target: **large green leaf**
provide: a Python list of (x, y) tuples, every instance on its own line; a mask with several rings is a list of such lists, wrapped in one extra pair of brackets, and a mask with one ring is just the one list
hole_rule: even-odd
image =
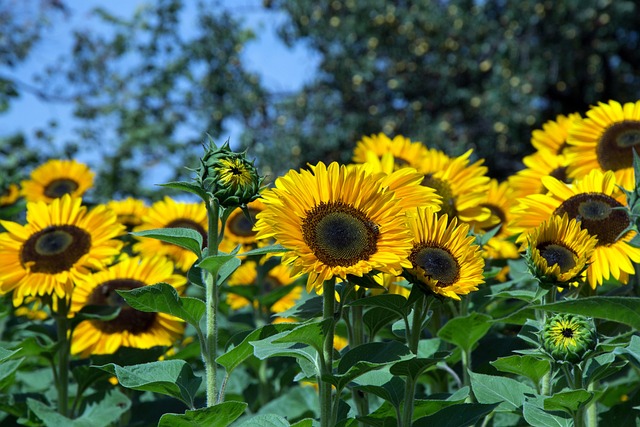
[(332, 319), (324, 319), (326, 320), (305, 323), (298, 326), (277, 339), (275, 343), (299, 343), (308, 345), (312, 347), (318, 352), (322, 352), (323, 348), (324, 340), (331, 326)]
[(168, 413), (161, 416), (157, 427), (200, 427), (204, 426), (211, 427), (226, 427), (230, 425), (239, 417), (243, 414), (248, 405), (244, 402), (230, 401), (226, 401), (213, 406), (192, 410), (188, 410), (183, 414), (178, 414)]
[(378, 295), (357, 299), (347, 304), (350, 306), (377, 307), (389, 310), (395, 313), (400, 317), (408, 315), (411, 306), (407, 306), (407, 299), (401, 295), (389, 294), (384, 294), (382, 295)]
[(209, 198), (208, 197), (206, 191), (202, 189), (199, 185), (190, 182), (180, 181), (174, 181), (172, 182), (164, 183), (159, 185), (163, 187), (175, 189), (188, 192), (196, 195), (201, 198), (205, 202), (207, 202)]
[(380, 397), (398, 408), (404, 398), (405, 382), (400, 378), (391, 374), (388, 369), (380, 369), (382, 370), (368, 372), (355, 380), (357, 384), (355, 388), (375, 395)]
[(414, 382), (425, 370), (435, 365), (444, 359), (444, 357), (428, 358), (421, 358), (413, 357), (413, 358), (396, 363), (391, 367), (390, 372), (395, 375), (409, 377)]
[(240, 422), (236, 427), (290, 427), (290, 424), (285, 417), (279, 415), (273, 414), (260, 414), (252, 417), (244, 422)]
[(142, 391), (149, 391), (171, 396), (182, 401), (190, 408), (194, 408), (194, 401), (202, 379), (195, 376), (190, 365), (184, 360), (165, 360), (130, 366), (120, 366), (113, 363), (97, 367), (117, 376), (120, 385), (126, 388)]
[(488, 331), (492, 324), (492, 318), (484, 314), (474, 312), (466, 316), (452, 319), (445, 324), (438, 332), (438, 337), (459, 347), (464, 351), (470, 351), (475, 343), (483, 337)]
[(618, 372), (621, 369), (627, 364), (627, 360), (616, 360), (615, 353), (605, 353), (589, 359), (584, 369), (584, 383), (587, 384), (598, 381)]
[(282, 332), (269, 337), (255, 341), (249, 342), (254, 348), (254, 355), (258, 358), (262, 360), (273, 357), (292, 357), (306, 361), (308, 363), (301, 363), (300, 365), (306, 376), (314, 376), (319, 374), (320, 370), (318, 363), (318, 351), (308, 345), (301, 345), (297, 343), (281, 342), (275, 342), (290, 332)]
[(628, 325), (635, 329), (640, 329), (640, 298), (636, 297), (595, 296), (571, 300), (566, 300), (549, 304), (532, 306), (532, 308), (558, 313), (566, 313), (582, 315), (622, 323)]
[(525, 402), (523, 405), (523, 415), (528, 424), (533, 427), (573, 427), (574, 425), (572, 417), (566, 413), (560, 412), (553, 412), (555, 413), (548, 412), (536, 405), (530, 402)]
[(619, 355), (623, 355), (637, 367), (640, 367), (640, 337), (636, 335), (633, 335), (629, 343), (626, 347), (616, 347), (613, 351), (614, 354)]
[(194, 326), (198, 327), (201, 319), (205, 313), (206, 309), (205, 303), (198, 299), (190, 297), (181, 297), (173, 286), (166, 283), (160, 283), (153, 285), (145, 286), (130, 290), (117, 290), (118, 294), (122, 296), (127, 303), (132, 307), (137, 310), (145, 312), (159, 312), (169, 314), (179, 318)]
[[(205, 257), (194, 265), (199, 268), (203, 269), (211, 273), (215, 277), (222, 271), (225, 275), (229, 273), (229, 271), (233, 272), (240, 263), (236, 255), (238, 248), (237, 248), (231, 253), (221, 253), (217, 255), (210, 255)], [(228, 263), (232, 264), (223, 270), (223, 267)]]
[(290, 250), (279, 244), (273, 244), (275, 245), (270, 245), (250, 250), (246, 252), (240, 254), (240, 256), (249, 256), (262, 255), (272, 253), (282, 253)]
[(529, 386), (513, 379), (470, 372), (471, 385), (473, 393), (479, 403), (491, 404), (495, 403), (499, 403), (498, 409), (510, 411), (520, 408), (523, 404), (526, 398), (526, 394), (535, 395), (535, 390)]
[(130, 233), (138, 237), (154, 238), (164, 242), (174, 244), (188, 250), (201, 257), (203, 240), (202, 235), (197, 231), (193, 229), (178, 227), (164, 228), (140, 231)]
[(545, 374), (550, 371), (551, 365), (549, 361), (532, 355), (514, 355), (512, 356), (502, 357), (490, 362), (494, 367), (500, 371), (523, 376), (529, 378), (533, 383), (537, 385)]
[(306, 386), (304, 387), (294, 387), (287, 389), (276, 397), (265, 404), (258, 410), (257, 414), (272, 414), (284, 416), (290, 419), (297, 419), (306, 414), (309, 415), (310, 411), (316, 415), (319, 415), (319, 404), (317, 392), (313, 387)]
[(466, 427), (475, 425), (475, 423), (489, 414), (496, 408), (497, 404), (465, 403), (445, 407), (434, 414), (417, 419), (412, 425), (414, 427), (430, 427), (434, 426), (443, 427)]
[(578, 409), (589, 402), (593, 397), (593, 393), (583, 390), (573, 390), (569, 391), (559, 392), (551, 396), (543, 399), (543, 403), (545, 411), (562, 411), (571, 414), (575, 413)]
[(389, 323), (398, 319), (400, 315), (393, 311), (380, 307), (372, 307), (365, 312), (362, 317), (362, 321), (367, 328), (370, 337), (375, 337), (378, 331)]

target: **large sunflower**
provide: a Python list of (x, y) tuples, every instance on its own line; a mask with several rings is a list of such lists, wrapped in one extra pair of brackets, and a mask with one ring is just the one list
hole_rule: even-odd
[(93, 185), (94, 174), (85, 164), (77, 162), (73, 160), (58, 160), (54, 159), (48, 161), (35, 169), (31, 172), (30, 179), (22, 182), (22, 194), (26, 200), (32, 202), (41, 201), (50, 202), (67, 194), (77, 198), (81, 196)]
[[(438, 195), (442, 197), (441, 214), (447, 214), (450, 219), (457, 217), (460, 222), (481, 222), (487, 226), (491, 226), (491, 210), (481, 205), (486, 196), (490, 179), (486, 174), (489, 168), (482, 166), (483, 159), (469, 165), (469, 159), (473, 150), (469, 150), (464, 154), (451, 160), (445, 167), (441, 170), (442, 159), (434, 162), (426, 158), (418, 169), (424, 174), (422, 185), (435, 189)], [(437, 155), (437, 151), (432, 154)]]
[(478, 285), (484, 282), (483, 274), (484, 262), (479, 246), (473, 244), (474, 237), (468, 235), (469, 228), (467, 224), (457, 225), (457, 218), (452, 218), (450, 222), (446, 214), (439, 216), (429, 208), (420, 208), (413, 214), (408, 216), (408, 224), (413, 236), (412, 248), (409, 257), (412, 266), (407, 270), (415, 285), (425, 292), (460, 300), (460, 295), (465, 295), (478, 289)]
[[(152, 229), (171, 228), (176, 228), (180, 227), (193, 229), (200, 233), (203, 239), (203, 247), (207, 245), (207, 237), (208, 221), (205, 203), (193, 203), (179, 202), (167, 197), (162, 200), (154, 203), (143, 218), (143, 223), (134, 229), (135, 232)], [(197, 259), (196, 255), (190, 251), (179, 246), (167, 243), (151, 238), (141, 238), (140, 242), (134, 244), (133, 251), (144, 255), (152, 256), (156, 254), (167, 256), (173, 260), (177, 268), (187, 271)]]
[(427, 153), (427, 148), (420, 142), (413, 142), (408, 138), (401, 135), (397, 135), (392, 139), (383, 133), (376, 134), (378, 135), (365, 136), (359, 141), (358, 141), (353, 153), (353, 163), (366, 163), (368, 156), (372, 153), (378, 157), (382, 157), (386, 153), (391, 153), (395, 162), (395, 169), (408, 166), (416, 168), (420, 165), (422, 160)]
[(564, 154), (564, 151), (567, 146), (567, 139), (569, 131), (573, 123), (581, 119), (580, 113), (573, 113), (568, 116), (562, 115), (558, 115), (555, 120), (550, 120), (543, 124), (542, 129), (537, 129), (532, 132), (531, 144), (539, 151), (552, 153), (556, 155)]
[(127, 258), (103, 271), (88, 275), (79, 280), (72, 296), (71, 313), (76, 313), (86, 306), (111, 306), (120, 307), (121, 311), (116, 318), (108, 321), (96, 320), (86, 320), (78, 324), (72, 337), (71, 352), (85, 357), (94, 354), (112, 354), (121, 347), (149, 348), (156, 346), (172, 346), (182, 335), (186, 324), (179, 319), (163, 313), (141, 312), (132, 308), (117, 294), (115, 290), (130, 290), (162, 282), (172, 285), (180, 292), (186, 284), (186, 277), (174, 273), (174, 264), (164, 256)]
[(576, 122), (569, 132), (567, 150), (575, 156), (568, 169), (569, 176), (575, 179), (583, 177), (593, 169), (604, 171), (613, 171), (616, 175), (617, 183), (630, 191), (635, 185), (632, 149), (640, 154), (640, 101), (626, 103), (622, 105), (612, 100), (607, 104), (600, 102), (597, 107), (592, 107), (586, 114), (587, 118)]
[(86, 206), (81, 206), (82, 200), (65, 195), (49, 204), (42, 202), (31, 202), (27, 204), (26, 225), (5, 221), (1, 221), (7, 232), (0, 234), (0, 292), (5, 293), (13, 291), (14, 305), (20, 305), (26, 296), (39, 296), (55, 294), (60, 299), (71, 293), (75, 282), (92, 269), (101, 269), (119, 253), (123, 243), (115, 238), (123, 233), (124, 227), (117, 222), (116, 215), (104, 205), (100, 205), (88, 211)]
[(562, 217), (554, 215), (548, 220), (542, 222), (540, 226), (531, 231), (526, 237), (526, 241), (523, 245), (523, 249), (528, 248), (529, 264), (533, 274), (542, 282), (549, 284), (561, 286), (570, 285), (577, 285), (583, 274), (587, 263), (591, 258), (598, 240), (589, 234), (587, 230), (580, 228), (580, 223), (564, 214)]
[[(621, 236), (621, 234), (632, 221), (625, 208), (627, 198), (617, 185), (613, 170), (603, 173), (599, 170), (594, 170), (581, 180), (577, 180), (570, 186), (552, 177), (546, 177), (541, 179), (549, 194), (536, 194), (519, 199), (519, 205), (513, 209), (513, 229), (517, 232), (526, 232), (539, 225), (553, 215), (562, 215), (566, 213), (569, 217), (580, 221), (580, 225), (599, 240), (587, 270), (587, 279), (593, 289), (611, 277), (625, 284), (628, 282), (629, 274), (635, 274), (632, 262), (640, 262), (640, 248), (633, 247), (628, 243), (635, 235), (636, 231), (628, 231)], [(526, 233), (519, 236), (519, 241), (526, 239)]]
[(551, 176), (563, 182), (568, 183), (572, 182), (567, 175), (567, 167), (570, 161), (568, 157), (564, 155), (556, 155), (550, 152), (540, 152), (540, 151), (523, 158), (523, 162), (526, 167), (508, 178), (508, 182), (512, 189), (514, 194), (514, 198), (518, 198), (525, 197), (532, 194), (537, 194), (547, 192), (542, 183), (542, 177)]
[(411, 239), (404, 221), (404, 212), (395, 193), (383, 185), (384, 174), (372, 174), (365, 168), (348, 168), (334, 162), (327, 166), (321, 162), (311, 167), (311, 171), (291, 171), (276, 181), (275, 188), (266, 191), (262, 196), (267, 209), (257, 215), (258, 238), (274, 237), (279, 243), (289, 250), (282, 255), (283, 263), (293, 265), (293, 274), (308, 273), (307, 289), (322, 293), (323, 282), (334, 277), (346, 278), (348, 274), (361, 276), (374, 269), (399, 274), (403, 266), (408, 266), (407, 256), (411, 246)]

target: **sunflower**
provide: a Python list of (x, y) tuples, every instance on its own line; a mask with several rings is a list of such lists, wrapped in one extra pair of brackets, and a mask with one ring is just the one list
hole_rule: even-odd
[(465, 295), (478, 289), (478, 285), (484, 282), (483, 274), (484, 262), (479, 246), (473, 244), (474, 237), (468, 235), (469, 227), (466, 223), (458, 226), (456, 217), (449, 220), (446, 214), (439, 216), (429, 208), (420, 208), (413, 214), (408, 216), (408, 225), (413, 236), (412, 248), (409, 257), (411, 266), (407, 271), (412, 278), (412, 282), (425, 292), (460, 300), (460, 295)]
[(115, 290), (130, 290), (163, 282), (173, 286), (180, 292), (186, 284), (186, 277), (174, 273), (174, 264), (165, 257), (156, 256), (154, 257), (129, 257), (105, 270), (86, 276), (79, 280), (72, 297), (71, 313), (76, 313), (86, 306), (119, 306), (121, 310), (116, 318), (108, 321), (96, 320), (85, 320), (78, 324), (72, 337), (71, 352), (86, 357), (92, 354), (112, 354), (121, 347), (148, 348), (156, 346), (172, 346), (184, 333), (185, 323), (179, 319), (163, 313), (141, 312), (132, 308), (117, 294)]
[[(166, 196), (164, 199), (153, 204), (143, 218), (142, 224), (134, 228), (134, 232), (153, 229), (170, 228), (176, 228), (180, 227), (193, 229), (202, 235), (204, 248), (207, 244), (207, 237), (208, 221), (206, 208), (204, 203), (194, 203), (178, 202)], [(150, 238), (141, 238), (141, 240), (133, 246), (133, 251), (148, 256), (157, 254), (167, 256), (173, 260), (177, 268), (185, 271), (189, 269), (197, 259), (196, 255), (192, 252), (179, 246), (163, 242), (159, 240)]]
[(612, 100), (607, 104), (600, 102), (597, 107), (592, 107), (586, 114), (587, 118), (576, 122), (569, 132), (567, 151), (574, 154), (575, 158), (570, 165), (568, 170), (569, 176), (575, 179), (583, 177), (593, 169), (604, 171), (613, 171), (616, 176), (617, 183), (627, 189), (632, 190), (635, 185), (632, 149), (640, 153), (640, 101), (626, 103), (622, 105)]
[(75, 282), (92, 269), (101, 269), (119, 254), (123, 243), (115, 238), (123, 233), (124, 227), (117, 223), (116, 215), (104, 205), (99, 205), (89, 211), (86, 206), (81, 206), (82, 200), (65, 195), (49, 204), (42, 202), (33, 202), (27, 203), (26, 225), (5, 221), (1, 221), (7, 232), (0, 234), (0, 292), (4, 294), (14, 290), (13, 299), (15, 305), (19, 306), (26, 296), (41, 296), (54, 294), (59, 298), (63, 298), (71, 292)]
[(41, 201), (50, 202), (67, 194), (76, 197), (82, 196), (93, 185), (94, 173), (89, 169), (87, 165), (71, 160), (58, 160), (54, 159), (48, 161), (35, 169), (31, 172), (30, 179), (22, 182), (22, 194), (26, 200), (32, 202)]
[(550, 120), (543, 124), (542, 130), (537, 129), (532, 132), (531, 144), (540, 152), (549, 152), (555, 155), (559, 155), (563, 154), (567, 145), (567, 139), (570, 129), (574, 122), (578, 121), (582, 118), (579, 113), (573, 113), (568, 116), (562, 115), (558, 115), (555, 120)]
[(596, 237), (589, 235), (588, 230), (580, 228), (580, 223), (564, 214), (562, 217), (555, 215), (528, 234), (527, 239), (523, 247), (528, 249), (528, 259), (532, 272), (542, 283), (561, 286), (576, 285), (581, 278), (588, 262), (592, 257), (597, 241)]
[(546, 352), (558, 362), (578, 363), (590, 352), (596, 348), (598, 340), (597, 333), (593, 320), (584, 316), (572, 314), (557, 314), (546, 321), (540, 336), (542, 346)]
[(20, 191), (19, 187), (15, 184), (9, 184), (0, 194), (0, 208), (12, 205), (19, 199), (20, 195)]
[(509, 184), (513, 191), (514, 197), (516, 199), (533, 194), (545, 193), (546, 189), (542, 183), (542, 177), (551, 176), (563, 182), (568, 183), (572, 181), (567, 175), (567, 168), (570, 162), (570, 157), (563, 155), (556, 155), (550, 152), (537, 152), (523, 158), (523, 162), (526, 167), (508, 178)]
[(224, 237), (233, 243), (246, 245), (255, 244), (257, 241), (256, 236), (257, 232), (253, 228), (256, 221), (256, 215), (266, 208), (260, 199), (257, 199), (247, 205), (247, 210), (249, 217), (240, 208), (236, 208), (229, 216), (225, 225), (225, 233)]
[(117, 215), (118, 221), (122, 224), (126, 226), (127, 230), (132, 230), (143, 223), (142, 217), (147, 213), (149, 208), (143, 200), (136, 199), (129, 197), (122, 200), (112, 200), (107, 203), (107, 207), (114, 211)]
[(361, 276), (372, 270), (376, 270), (399, 274), (403, 266), (408, 266), (407, 256), (411, 246), (411, 238), (404, 222), (404, 212), (394, 191), (383, 185), (384, 174), (373, 174), (363, 167), (350, 168), (333, 163), (328, 166), (320, 162), (309, 171), (291, 171), (275, 181), (276, 188), (265, 191), (262, 198), (267, 208), (257, 215), (258, 238), (274, 237), (276, 241), (289, 250), (282, 255), (282, 262), (293, 266), (293, 274), (308, 273), (307, 289), (322, 293), (323, 282), (335, 277), (345, 279), (348, 274)]
[(439, 169), (441, 162), (440, 160), (434, 162), (429, 159), (424, 160), (422, 166), (417, 169), (425, 174), (421, 185), (435, 189), (438, 195), (442, 197), (441, 214), (447, 214), (450, 219), (457, 217), (460, 222), (482, 222), (489, 226), (491, 225), (491, 211), (481, 205), (486, 196), (490, 179), (486, 174), (488, 170), (486, 166), (482, 166), (483, 159), (469, 165), (469, 159), (473, 150), (469, 150), (464, 154), (451, 160), (444, 169)]
[[(279, 264), (269, 270), (263, 279), (261, 283), (258, 283), (258, 264), (254, 261), (246, 261), (233, 273), (228, 282), (229, 286), (259, 286), (259, 290), (261, 294), (266, 294), (280, 287), (291, 285), (300, 275), (291, 275), (291, 267), (281, 264)], [(280, 313), (285, 311), (294, 306), (296, 301), (300, 299), (302, 291), (300, 287), (294, 287), (289, 293), (275, 302), (270, 308), (271, 313)], [(227, 302), (232, 309), (237, 310), (252, 303), (240, 295), (229, 293), (227, 296)]]
[(358, 142), (354, 150), (353, 159), (353, 163), (366, 163), (369, 155), (373, 154), (378, 157), (382, 157), (386, 153), (392, 153), (396, 169), (408, 166), (416, 168), (420, 165), (422, 160), (427, 153), (427, 148), (420, 142), (413, 142), (408, 138), (398, 135), (391, 139), (383, 133), (376, 134), (378, 135), (365, 136)]
[[(631, 230), (624, 232), (632, 221), (625, 208), (627, 199), (622, 191), (616, 184), (615, 174), (611, 171), (604, 173), (595, 169), (581, 180), (577, 180), (570, 186), (552, 177), (542, 177), (543, 184), (550, 193), (532, 195), (519, 199), (519, 205), (514, 208), (512, 225), (515, 232), (525, 232), (538, 226), (553, 215), (562, 215), (566, 213), (569, 217), (580, 221), (581, 227), (587, 230), (589, 234), (596, 237), (598, 241), (587, 271), (587, 279), (592, 289), (611, 277), (624, 284), (628, 283), (629, 274), (635, 274), (632, 262), (640, 262), (640, 249), (630, 245), (629, 241), (635, 236), (636, 232)], [(526, 232), (517, 239), (521, 242), (526, 238)]]

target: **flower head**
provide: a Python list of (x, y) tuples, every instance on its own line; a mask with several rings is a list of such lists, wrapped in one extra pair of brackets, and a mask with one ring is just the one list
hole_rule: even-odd
[(30, 179), (22, 182), (22, 193), (26, 200), (31, 202), (40, 201), (50, 202), (67, 194), (76, 197), (81, 197), (93, 184), (94, 174), (85, 164), (71, 160), (58, 160), (54, 159), (48, 161), (35, 169), (31, 173)]
[(595, 327), (591, 319), (583, 316), (571, 314), (558, 314), (547, 319), (541, 333), (541, 340), (543, 349), (557, 362), (566, 362), (575, 364), (581, 362), (589, 351), (594, 350), (597, 344), (597, 335)]

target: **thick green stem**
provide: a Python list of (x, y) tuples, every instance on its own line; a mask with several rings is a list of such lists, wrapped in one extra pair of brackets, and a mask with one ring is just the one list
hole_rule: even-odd
[[(553, 364), (551, 368), (543, 377), (542, 376), (540, 389), (543, 396), (549, 395), (551, 391), (551, 384)], [(549, 291), (544, 297), (544, 303), (545, 305), (553, 303), (555, 300), (556, 290), (553, 286)], [(537, 316), (541, 323), (543, 328), (547, 318), (547, 315), (545, 310), (539, 310)]]
[[(574, 427), (584, 427), (586, 419), (586, 406), (583, 405), (579, 408), (574, 415)], [(583, 384), (582, 375), (583, 377), (582, 369), (578, 365), (574, 365), (573, 370), (574, 377), (573, 384), (574, 390), (578, 390), (583, 388)]]
[[(415, 302), (414, 306), (413, 317), (410, 330), (407, 330), (407, 335), (408, 345), (412, 353), (417, 357), (420, 338), (422, 331), (422, 325), (424, 321), (425, 315), (428, 310), (426, 296), (422, 296), (422, 298)], [(399, 423), (399, 427), (411, 427), (414, 409), (415, 389), (417, 378), (408, 375), (406, 379), (402, 417)]]
[(59, 344), (58, 351), (57, 378), (56, 385), (58, 397), (58, 412), (64, 416), (68, 416), (69, 411), (68, 406), (69, 365), (70, 349), (70, 343), (68, 315), (68, 301), (64, 298), (58, 299), (57, 308), (54, 317), (56, 322), (57, 338)]
[[(214, 406), (217, 402), (216, 377), (217, 370), (215, 361), (217, 353), (217, 321), (218, 293), (217, 278), (209, 272), (205, 272), (205, 279), (206, 328), (205, 335), (205, 347), (202, 351), (203, 361), (205, 366), (206, 376), (206, 395), (207, 407)], [(208, 233), (207, 237), (208, 255), (213, 256), (218, 255), (218, 235), (219, 207), (217, 201), (212, 200), (208, 207)]]
[(332, 409), (332, 384), (322, 380), (322, 376), (331, 374), (333, 369), (333, 349), (335, 322), (334, 318), (335, 302), (335, 279), (327, 280), (323, 285), (323, 320), (330, 319), (330, 324), (323, 345), (323, 351), (321, 357), (321, 377), (319, 380), (320, 402), (320, 423), (321, 427), (332, 427), (335, 425), (334, 416)]
[[(365, 338), (363, 319), (363, 306), (353, 306), (349, 309), (352, 315), (349, 319), (349, 323), (348, 332), (350, 336), (348, 337), (351, 348), (364, 344)], [(369, 402), (367, 394), (354, 390), (352, 394), (358, 415), (363, 416), (369, 415)], [(355, 294), (355, 299), (360, 298), (363, 294), (360, 289)]]
[[(598, 422), (597, 409), (596, 400), (589, 402), (589, 403), (586, 409), (586, 418), (587, 416), (586, 425), (589, 427), (598, 427)], [(593, 382), (589, 384), (587, 390), (590, 392), (595, 392), (596, 388), (596, 384)]]

